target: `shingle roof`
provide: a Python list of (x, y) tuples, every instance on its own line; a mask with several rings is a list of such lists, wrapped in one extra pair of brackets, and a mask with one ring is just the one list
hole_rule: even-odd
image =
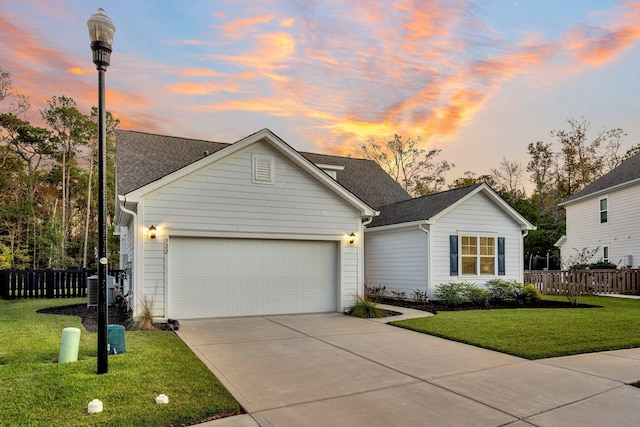
[(587, 186), (560, 204), (563, 205), (568, 204), (575, 201), (620, 185), (634, 181), (640, 180), (640, 153), (637, 153), (603, 176)]
[(391, 204), (380, 208), (380, 215), (373, 220), (371, 224), (366, 227), (369, 228), (431, 219), (436, 215), (479, 187), (483, 184), (481, 183), (420, 197)]
[[(230, 146), (232, 144), (167, 136), (133, 131), (117, 130), (116, 136), (117, 193), (123, 195), (157, 180), (202, 158), (205, 151), (212, 153)], [(344, 170), (337, 171), (336, 181), (370, 206), (376, 209), (387, 204), (411, 198), (405, 190), (373, 161), (368, 160), (301, 152), (300, 154), (313, 163), (344, 166)]]

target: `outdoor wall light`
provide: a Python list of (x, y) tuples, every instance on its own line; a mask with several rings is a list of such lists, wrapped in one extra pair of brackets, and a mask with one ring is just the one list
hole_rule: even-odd
[(352, 232), (348, 237), (348, 242), (350, 245), (354, 244), (355, 240), (355, 236), (356, 237), (354, 233)]
[(155, 226), (153, 224), (148, 230), (148, 235), (150, 239), (155, 239), (157, 236), (157, 230)]

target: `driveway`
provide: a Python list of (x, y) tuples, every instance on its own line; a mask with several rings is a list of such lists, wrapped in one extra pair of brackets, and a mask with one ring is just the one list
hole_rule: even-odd
[(640, 389), (625, 384), (640, 379), (640, 348), (535, 361), (531, 361), (390, 326), (378, 321), (359, 319), (336, 313), (319, 314), (192, 320), (181, 321), (178, 334), (224, 384), (249, 414), (207, 425), (270, 426), (413, 426), (426, 425), (459, 426), (636, 426), (640, 424)]

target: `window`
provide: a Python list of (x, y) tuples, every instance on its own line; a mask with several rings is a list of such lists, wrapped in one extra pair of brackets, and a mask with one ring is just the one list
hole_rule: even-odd
[(449, 242), (450, 276), (467, 275), (495, 275), (497, 265), (497, 275), (506, 275), (505, 241), (505, 237), (466, 236), (449, 235)]
[(608, 198), (603, 198), (599, 200), (600, 219), (600, 223), (608, 223)]
[(603, 256), (602, 260), (605, 262), (609, 262), (609, 245), (603, 245)]
[(461, 257), (461, 275), (494, 275), (496, 263), (496, 238), (492, 237), (466, 236), (461, 236), (461, 245), (460, 249)]

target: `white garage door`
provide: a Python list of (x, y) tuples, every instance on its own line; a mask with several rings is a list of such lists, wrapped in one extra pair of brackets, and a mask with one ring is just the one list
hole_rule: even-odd
[(169, 244), (169, 317), (180, 319), (197, 318), (336, 311), (337, 302), (336, 259), (336, 243), (319, 241), (267, 240), (203, 238), (183, 238), (171, 237)]

